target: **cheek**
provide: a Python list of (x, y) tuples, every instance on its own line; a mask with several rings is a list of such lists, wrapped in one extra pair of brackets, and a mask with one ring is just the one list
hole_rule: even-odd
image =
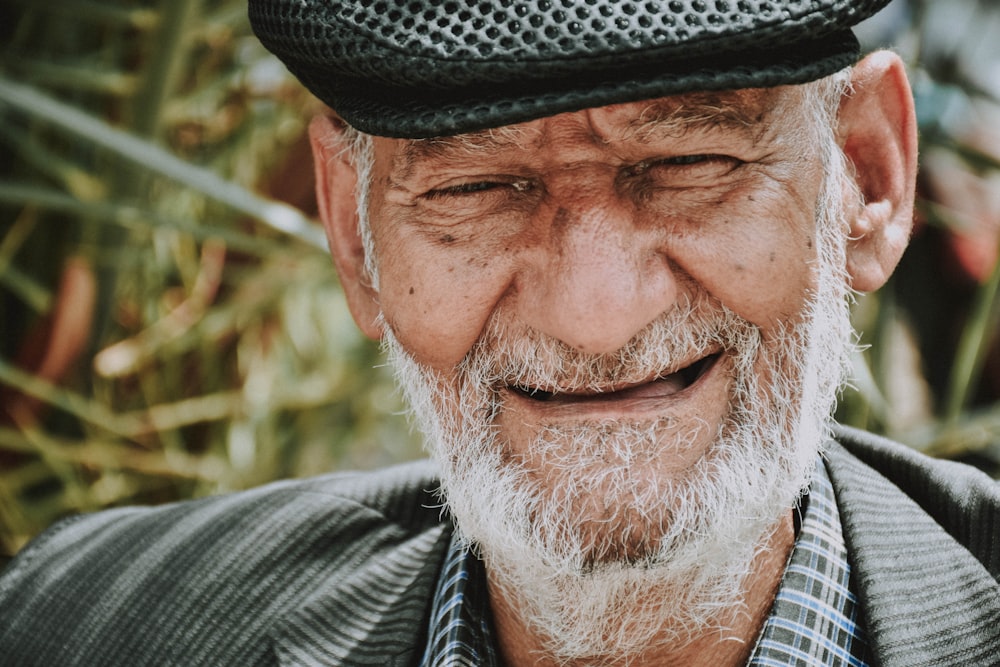
[(740, 316), (764, 328), (799, 317), (814, 281), (817, 255), (814, 236), (815, 220), (807, 207), (789, 205), (789, 196), (780, 197), (743, 194), (739, 207), (729, 200), (720, 202), (715, 213), (685, 233), (675, 234), (671, 240), (673, 260), (702, 288)]
[(380, 302), (384, 316), (402, 345), (420, 362), (442, 371), (450, 371), (462, 360), (475, 344), (490, 316), (512, 280), (511, 260), (501, 254), (489, 254), (473, 248), (449, 247), (452, 242), (429, 242), (425, 239), (413, 238), (402, 240), (397, 246), (407, 250), (380, 265)]

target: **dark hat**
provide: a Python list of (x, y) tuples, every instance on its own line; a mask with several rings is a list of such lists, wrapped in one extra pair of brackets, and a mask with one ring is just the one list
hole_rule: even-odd
[(355, 128), (376, 135), (412, 138), (449, 135), (521, 122), (562, 112), (694, 91), (763, 87), (812, 81), (856, 62), (860, 46), (849, 28), (880, 10), (889, 0), (249, 0), (249, 15), (256, 34), (310, 90)]

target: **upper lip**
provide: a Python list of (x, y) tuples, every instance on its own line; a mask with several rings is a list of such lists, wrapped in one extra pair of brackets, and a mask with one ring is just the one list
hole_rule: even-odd
[(573, 400), (611, 398), (636, 388), (669, 378), (678, 374), (686, 387), (691, 385), (705, 373), (721, 355), (720, 349), (702, 354), (692, 361), (679, 366), (674, 370), (661, 372), (645, 380), (612, 384), (606, 387), (591, 387), (564, 389), (557, 387), (514, 383), (508, 386), (518, 394), (538, 400), (564, 399)]

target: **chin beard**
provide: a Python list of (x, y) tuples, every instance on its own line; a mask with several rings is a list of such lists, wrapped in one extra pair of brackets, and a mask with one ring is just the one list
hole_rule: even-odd
[[(557, 342), (530, 332), (515, 338), (494, 321), (450, 381), (415, 361), (386, 327), (385, 344), (401, 384), (441, 470), (443, 493), (462, 539), (484, 559), (492, 582), (517, 604), (517, 613), (544, 639), (546, 651), (561, 661), (633, 655), (656, 644), (684, 644), (697, 632), (719, 627), (742, 603), (745, 580), (756, 557), (809, 482), (821, 445), (828, 435), (829, 417), (847, 363), (851, 337), (846, 282), (837, 267), (844, 267), (842, 226), (821, 223), (819, 264), (816, 285), (801, 322), (765, 341), (757, 327), (703, 296), (664, 315), (615, 358), (583, 359)], [(616, 379), (635, 368), (639, 378), (671, 365), (669, 359), (709, 344), (721, 345), (734, 366), (730, 410), (716, 429), (709, 451), (689, 469), (664, 474), (655, 467), (658, 453), (704, 435), (705, 423), (691, 424), (681, 431), (661, 420), (641, 422), (618, 421), (545, 427), (529, 445), (533, 465), (515, 456), (494, 423), (503, 408), (499, 387), (517, 384), (544, 386), (537, 378), (549, 368), (565, 384), (568, 367), (581, 387), (613, 373)]]

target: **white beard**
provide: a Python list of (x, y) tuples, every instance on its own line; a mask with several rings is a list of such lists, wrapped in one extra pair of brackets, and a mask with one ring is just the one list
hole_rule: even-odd
[[(545, 648), (562, 661), (631, 655), (656, 643), (684, 644), (697, 631), (719, 626), (719, 616), (741, 605), (743, 584), (754, 559), (810, 480), (847, 362), (851, 337), (844, 266), (844, 229), (837, 200), (828, 192), (820, 201), (818, 278), (801, 322), (765, 342), (758, 328), (702, 295), (664, 315), (640, 333), (619, 355), (584, 356), (534, 332), (505, 333), (496, 316), (451, 383), (412, 359), (386, 327), (385, 343), (401, 384), (441, 468), (443, 493), (463, 539), (482, 556), (492, 579), (519, 602), (518, 611), (547, 642)], [(705, 423), (689, 424), (683, 432), (661, 421), (614, 421), (545, 427), (528, 446), (533, 464), (515, 455), (494, 423), (504, 407), (498, 387), (514, 385), (585, 387), (650, 376), (712, 345), (721, 345), (732, 363), (734, 375), (729, 409), (706, 455), (689, 468), (664, 474), (656, 465), (660, 454), (700, 435)]]

